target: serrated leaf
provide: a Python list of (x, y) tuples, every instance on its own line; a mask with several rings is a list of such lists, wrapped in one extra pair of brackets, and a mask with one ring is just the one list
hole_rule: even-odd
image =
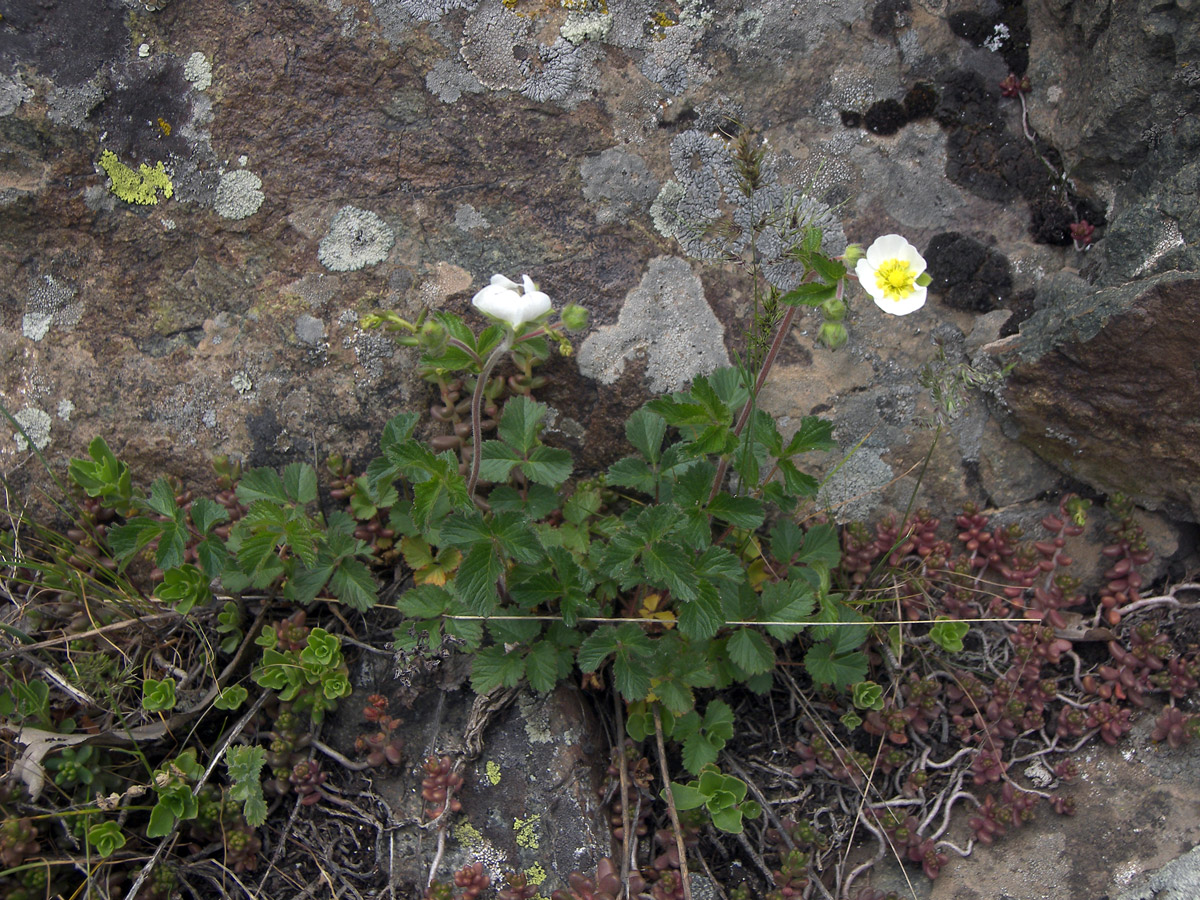
[(713, 637), (724, 623), (722, 603), (714, 586), (706, 582), (700, 582), (694, 599), (680, 603), (677, 612), (677, 622), (680, 632), (691, 640), (703, 640)]
[(785, 305), (794, 306), (804, 305), (809, 306), (819, 306), (825, 302), (836, 297), (837, 289), (835, 285), (828, 285), (818, 282), (810, 282), (801, 285), (795, 289), (787, 293), (780, 298), (779, 302)]
[(785, 567), (789, 565), (803, 543), (804, 534), (798, 526), (790, 520), (782, 520), (770, 531), (770, 542), (771, 554), (776, 561)]
[(392, 418), (384, 427), (381, 439), (381, 449), (384, 454), (388, 454), (389, 448), (397, 446), (409, 440), (420, 417), (417, 413), (408, 412), (400, 414)]
[(559, 651), (554, 645), (548, 641), (543, 640), (536, 643), (531, 647), (525, 661), (525, 674), (531, 687), (535, 690), (542, 692), (547, 692), (553, 689), (559, 678)]
[(627, 701), (645, 699), (649, 692), (651, 683), (648, 669), (641, 660), (630, 655), (618, 652), (613, 665), (613, 672), (614, 684), (618, 691)]
[(648, 409), (643, 408), (634, 412), (626, 422), (625, 433), (628, 440), (649, 463), (657, 463), (661, 457), (661, 448), (667, 425), (666, 420)]
[(627, 487), (648, 494), (653, 494), (657, 483), (657, 477), (645, 461), (634, 457), (626, 457), (613, 464), (607, 472), (606, 482), (613, 487)]
[(161, 522), (144, 517), (135, 517), (123, 525), (110, 528), (106, 539), (110, 549), (117, 560), (124, 561), (155, 540), (162, 533)]
[(214, 501), (204, 497), (194, 499), (190, 507), (190, 513), (191, 519), (197, 530), (202, 534), (207, 534), (215, 525), (229, 520), (229, 513), (224, 507)]
[(497, 582), (503, 571), (503, 564), (489, 543), (480, 543), (471, 547), (460, 565), (453, 583), (458, 596), (472, 613), (478, 615), (492, 615), (498, 602)]
[(576, 655), (577, 663), (581, 671), (585, 673), (594, 672), (602, 665), (609, 655), (615, 652), (618, 646), (617, 631), (613, 626), (602, 626), (583, 640)]
[(538, 403), (523, 395), (519, 395), (506, 402), (497, 431), (498, 437), (525, 457), (538, 445), (538, 436), (548, 408), (545, 404)]
[(154, 512), (173, 520), (179, 516), (179, 508), (176, 502), (173, 490), (165, 478), (158, 478), (152, 484), (149, 496), (143, 505)]
[(725, 644), (730, 660), (744, 672), (751, 675), (770, 671), (774, 666), (774, 652), (763, 636), (749, 627), (742, 627), (733, 633)]
[(676, 543), (668, 541), (660, 541), (644, 547), (641, 556), (642, 563), (649, 583), (667, 588), (678, 599), (691, 602), (697, 595), (698, 581), (691, 556)]
[(811, 451), (828, 451), (836, 448), (836, 442), (832, 439), (833, 423), (815, 416), (806, 416), (802, 418), (800, 426), (790, 439), (782, 455), (789, 456)]
[(750, 497), (735, 497), (720, 491), (709, 505), (708, 510), (716, 518), (737, 528), (752, 530), (758, 528), (763, 522), (765, 517), (762, 502)]
[(296, 462), (287, 465), (284, 470), (282, 478), (285, 492), (290, 500), (301, 506), (316, 500), (318, 485), (316, 472), (311, 465)]
[(288, 502), (287, 494), (281, 477), (275, 470), (263, 467), (251, 470), (243, 475), (236, 488), (236, 494), (240, 502), (248, 506), (252, 505), (255, 501), (266, 500), (282, 505)]
[(808, 474), (800, 471), (790, 459), (779, 459), (777, 464), (786, 494), (793, 498), (811, 498), (817, 495), (819, 488), (819, 484), (815, 478)]
[(684, 740), (682, 750), (682, 760), (686, 769), (693, 774), (698, 774), (703, 767), (716, 762), (719, 750), (708, 737), (698, 730), (690, 735)]
[(520, 452), (505, 442), (494, 440), (489, 440), (482, 443), (479, 473), (479, 477), (486, 481), (496, 483), (503, 482), (507, 480), (513, 467), (524, 460), (524, 456)]
[(516, 687), (525, 673), (525, 660), (519, 652), (506, 652), (503, 646), (493, 645), (480, 650), (475, 654), (472, 665), (471, 678), (472, 689), (478, 694), (485, 694), (499, 686)]
[(530, 453), (527, 461), (521, 464), (520, 468), (527, 478), (535, 483), (555, 487), (561, 485), (570, 475), (573, 469), (573, 459), (568, 451), (558, 448), (539, 446)]
[(350, 558), (342, 558), (329, 578), (329, 584), (332, 591), (339, 600), (357, 611), (362, 612), (374, 606), (378, 601), (378, 587), (368, 567), (361, 560)]
[(838, 655), (831, 641), (822, 641), (813, 645), (805, 655), (805, 666), (810, 676), (819, 684), (832, 684), (839, 688), (845, 688), (866, 678), (868, 662), (866, 656), (858, 650)]
[(841, 558), (840, 547), (835, 527), (831, 524), (823, 523), (811, 527), (806, 533), (797, 561), (801, 563), (813, 564), (820, 563), (831, 569), (837, 566)]
[[(764, 622), (785, 623), (800, 622), (811, 616), (815, 608), (815, 598), (806, 584), (798, 580), (791, 579), (764, 585), (761, 596), (762, 612), (760, 619)], [(783, 624), (769, 625), (766, 629), (771, 636), (781, 641), (786, 641), (804, 629), (807, 625)]]
[(226, 754), (226, 762), (231, 781), (230, 796), (233, 800), (243, 803), (243, 814), (246, 821), (251, 827), (259, 827), (266, 821), (267, 807), (263, 794), (261, 782), (261, 771), (266, 760), (266, 751), (261, 747), (251, 745), (230, 747)]

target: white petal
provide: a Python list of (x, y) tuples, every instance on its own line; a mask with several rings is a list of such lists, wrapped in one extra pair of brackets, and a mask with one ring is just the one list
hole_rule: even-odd
[(521, 304), (522, 298), (515, 290), (496, 284), (492, 284), (485, 287), (473, 296), (472, 304), (482, 312), (495, 318), (509, 322), (515, 326), (520, 321), (514, 321), (514, 309)]
[(900, 235), (889, 234), (881, 236), (874, 241), (866, 251), (866, 258), (873, 268), (878, 268), (885, 260), (898, 258), (913, 261), (920, 258), (916, 251), (909, 242)]
[(896, 301), (886, 299), (881, 291), (868, 291), (872, 296), (877, 306), (887, 313), (897, 316), (907, 315), (919, 309), (925, 304), (927, 296), (927, 287), (916, 286), (911, 294)]
[(522, 298), (521, 317), (519, 322), (514, 322), (514, 327), (538, 318), (550, 310), (552, 305), (550, 297), (546, 294), (537, 290), (527, 291)]
[(494, 286), (500, 286), (512, 291), (516, 291), (521, 286), (501, 274), (497, 273), (491, 277), (490, 284)]

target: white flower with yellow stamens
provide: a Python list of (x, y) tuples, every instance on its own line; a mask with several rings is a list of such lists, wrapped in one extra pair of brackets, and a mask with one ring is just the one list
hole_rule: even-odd
[(887, 313), (898, 316), (907, 315), (922, 307), (926, 301), (927, 289), (921, 282), (928, 283), (928, 278), (922, 278), (927, 264), (917, 250), (904, 238), (894, 233), (878, 237), (867, 250), (865, 256), (857, 261), (855, 272), (863, 288), (870, 294), (877, 305)]

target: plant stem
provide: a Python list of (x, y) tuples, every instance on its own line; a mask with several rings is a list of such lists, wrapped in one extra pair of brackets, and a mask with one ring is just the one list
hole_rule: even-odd
[[(744, 405), (734, 426), (734, 435), (739, 436), (747, 423), (758, 395), (782, 346), (784, 338), (789, 332), (798, 307), (789, 305), (777, 329), (771, 345), (761, 367), (750, 396)], [(729, 462), (728, 458), (723, 458), (719, 461), (715, 479), (708, 499), (710, 504), (720, 490), (728, 470)]]
[(489, 356), (482, 368), (472, 396), (471, 413), (473, 443), (471, 469), (467, 487), (468, 494), (474, 499), (481, 461), (482, 427), (481, 423), (482, 413), (482, 403), (485, 387), (496, 364), (501, 356), (512, 348), (514, 336), (510, 330), (502, 342)]
[(664, 738), (659, 707), (656, 702), (652, 707), (654, 715), (655, 731), (661, 776), (665, 790), (669, 813), (675, 834), (677, 851), (679, 856), (681, 884), (683, 888), (684, 900), (692, 900), (691, 887), (686, 858), (686, 852), (681, 825), (674, 799), (666, 759)]

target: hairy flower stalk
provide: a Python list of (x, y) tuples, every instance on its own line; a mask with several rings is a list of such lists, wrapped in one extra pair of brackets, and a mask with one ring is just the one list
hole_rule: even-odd
[(482, 443), (482, 402), (486, 385), (493, 369), (501, 356), (511, 350), (521, 326), (539, 319), (551, 310), (552, 304), (549, 296), (538, 290), (536, 285), (528, 275), (522, 275), (523, 287), (500, 274), (495, 274), (488, 285), (474, 295), (472, 305), (488, 316), (506, 325), (504, 337), (501, 343), (484, 362), (472, 396), (471, 414), (473, 447), (471, 468), (467, 486), (468, 494), (473, 497), (480, 470)]

